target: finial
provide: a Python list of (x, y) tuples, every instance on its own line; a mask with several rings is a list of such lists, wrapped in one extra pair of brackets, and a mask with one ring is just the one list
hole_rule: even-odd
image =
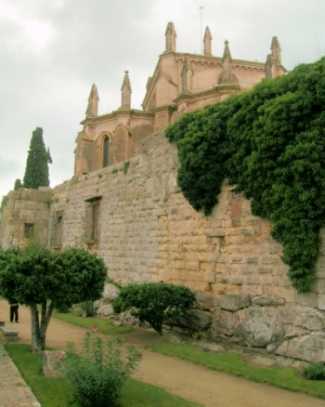
[(131, 96), (132, 90), (128, 72), (127, 69), (124, 73), (124, 76), (121, 88), (121, 109), (126, 110), (130, 110), (131, 108)]
[(177, 36), (174, 24), (173, 22), (169, 22), (167, 25), (166, 32), (165, 31), (166, 42), (165, 53), (174, 52), (176, 52), (176, 38)]
[(205, 30), (203, 41), (204, 45), (204, 55), (207, 56), (211, 56), (212, 54), (212, 36), (209, 27), (207, 26)]
[(229, 45), (229, 41), (227, 39), (224, 44), (225, 44), (223, 58), (223, 60), (227, 60), (232, 61), (232, 58)]
[(98, 105), (99, 99), (97, 87), (94, 83), (91, 88), (91, 89), (88, 100), (88, 104), (86, 112), (86, 118), (93, 118), (97, 116), (98, 114)]
[(279, 66), (282, 64), (281, 52), (281, 48), (280, 43), (277, 36), (274, 36), (272, 39), (271, 47), (272, 55), (272, 60), (274, 65)]

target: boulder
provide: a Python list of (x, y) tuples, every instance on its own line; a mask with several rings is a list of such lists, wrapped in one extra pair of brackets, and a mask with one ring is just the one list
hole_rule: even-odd
[(240, 322), (237, 331), (237, 335), (241, 336), (246, 344), (253, 347), (259, 347), (263, 348), (268, 346), (269, 344), (278, 342), (284, 337), (284, 328), (280, 320), (277, 309), (267, 307), (253, 306), (249, 308), (241, 311), (239, 313)]
[(224, 295), (218, 299), (219, 307), (223, 310), (234, 312), (241, 310), (250, 306), (250, 298), (249, 296), (241, 295)]
[(97, 310), (97, 314), (106, 317), (111, 315), (115, 313), (114, 312), (112, 304), (100, 304)]
[(118, 297), (120, 289), (115, 285), (110, 283), (107, 284), (105, 284), (103, 295), (104, 298), (112, 301), (116, 298)]
[(276, 350), (276, 354), (283, 356), (301, 360), (313, 363), (321, 362), (325, 363), (325, 332), (314, 332), (310, 334), (303, 336), (284, 341)]
[(60, 377), (64, 376), (63, 375), (62, 371), (60, 370), (65, 357), (65, 352), (63, 351), (44, 351), (43, 354), (43, 374), (47, 377), (55, 378)]

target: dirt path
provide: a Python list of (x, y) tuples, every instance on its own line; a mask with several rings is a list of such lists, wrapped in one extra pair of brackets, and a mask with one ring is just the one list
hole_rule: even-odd
[[(220, 373), (180, 360), (144, 350), (141, 364), (137, 371), (135, 377), (145, 382), (162, 387), (171, 393), (196, 402), (208, 407), (325, 407), (325, 402), (302, 394), (293, 393), (267, 385), (250, 382), (243, 379)], [(68, 342), (80, 343), (86, 331), (85, 329), (76, 327), (58, 320), (52, 319), (48, 333), (48, 346), (55, 348), (64, 348)], [(30, 341), (30, 321), (28, 309), (20, 308), (20, 324), (7, 324), (18, 330), (21, 338), (25, 341)], [(0, 300), (0, 320), (8, 321), (8, 306), (6, 302)]]

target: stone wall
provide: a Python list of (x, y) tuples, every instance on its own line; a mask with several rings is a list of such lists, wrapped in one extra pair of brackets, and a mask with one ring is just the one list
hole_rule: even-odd
[[(209, 218), (197, 212), (190, 206), (177, 186), (177, 152), (175, 146), (169, 144), (163, 135), (147, 137), (141, 144), (141, 153), (129, 161), (74, 178), (54, 189), (50, 213), (50, 242), (56, 241), (55, 247), (77, 246), (87, 248), (103, 257), (108, 267), (110, 277), (120, 283), (135, 281), (162, 281), (189, 286), (196, 292), (201, 308), (202, 328), (211, 340), (224, 340), (266, 350), (284, 356), (310, 361), (325, 360), (325, 315), (324, 311), (325, 285), (325, 245), (322, 246), (318, 267), (319, 278), (313, 292), (307, 295), (298, 295), (287, 277), (288, 267), (281, 261), (282, 247), (270, 237), (271, 223), (252, 215), (249, 201), (234, 192), (231, 186), (225, 184), (219, 198), (219, 203)], [(25, 213), (28, 200), (18, 203), (21, 212)], [(23, 219), (20, 214), (16, 212), (15, 218)], [(96, 205), (96, 217), (93, 209)]]
[(38, 190), (22, 189), (10, 192), (6, 198), (6, 203), (1, 214), (0, 233), (0, 247), (6, 248), (14, 246), (25, 246), (30, 240), (48, 243), (49, 230), (48, 232), (50, 207), (52, 196), (52, 191), (48, 188), (42, 188)]

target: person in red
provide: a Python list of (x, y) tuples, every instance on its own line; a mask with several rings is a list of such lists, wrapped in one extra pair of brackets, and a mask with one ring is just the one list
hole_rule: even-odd
[(18, 323), (19, 321), (19, 316), (18, 312), (19, 306), (18, 302), (14, 299), (12, 299), (8, 302), (10, 302), (10, 322), (14, 322)]

